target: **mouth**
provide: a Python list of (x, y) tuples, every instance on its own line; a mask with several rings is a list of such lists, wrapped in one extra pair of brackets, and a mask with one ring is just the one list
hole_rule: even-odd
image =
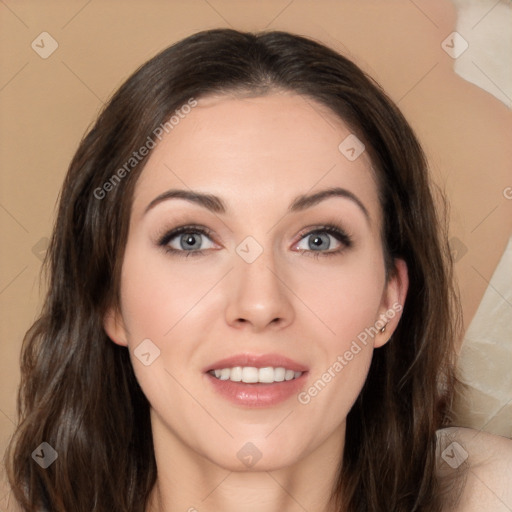
[(304, 387), (309, 370), (306, 366), (283, 356), (274, 354), (258, 355), (244, 354), (221, 360), (204, 369), (204, 373), (215, 391), (225, 399), (239, 406), (258, 407), (267, 407), (278, 404), (290, 398)]
[(236, 367), (211, 370), (207, 373), (220, 380), (229, 380), (233, 382), (271, 384), (277, 382), (281, 382), (293, 380), (299, 378), (304, 372), (291, 370), (284, 367), (266, 367), (260, 368), (248, 366), (245, 367), (237, 366)]

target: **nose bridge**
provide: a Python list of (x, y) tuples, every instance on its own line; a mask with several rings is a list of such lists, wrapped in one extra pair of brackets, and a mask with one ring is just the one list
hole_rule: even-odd
[(248, 235), (236, 248), (236, 254), (234, 254), (234, 270), (231, 274), (230, 291), (226, 314), (228, 323), (251, 323), (255, 329), (262, 329), (271, 323), (283, 325), (293, 321), (293, 309), (287, 288), (284, 283), (284, 277), (280, 273), (278, 262), (272, 246), (271, 237), (267, 237), (264, 244), (259, 242), (254, 238)]

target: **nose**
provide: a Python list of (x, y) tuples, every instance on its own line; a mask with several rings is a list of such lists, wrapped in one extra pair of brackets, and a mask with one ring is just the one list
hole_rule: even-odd
[(293, 322), (294, 318), (294, 310), (291, 300), (293, 294), (286, 282), (285, 277), (276, 267), (274, 258), (269, 250), (265, 250), (253, 263), (248, 263), (236, 255), (235, 269), (230, 274), (230, 280), (227, 284), (229, 289), (229, 297), (226, 309), (226, 320), (229, 325), (238, 329), (249, 329), (253, 332), (259, 332), (268, 329), (281, 329)]

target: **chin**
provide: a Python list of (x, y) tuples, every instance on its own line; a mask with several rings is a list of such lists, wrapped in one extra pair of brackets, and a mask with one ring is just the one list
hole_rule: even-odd
[(290, 437), (287, 438), (288, 442), (284, 445), (279, 436), (272, 440), (264, 438), (268, 433), (262, 436), (238, 436), (223, 443), (218, 442), (218, 450), (210, 446), (202, 453), (211, 462), (224, 469), (237, 472), (260, 471), (274, 471), (295, 465), (305, 454), (302, 449), (303, 443)]

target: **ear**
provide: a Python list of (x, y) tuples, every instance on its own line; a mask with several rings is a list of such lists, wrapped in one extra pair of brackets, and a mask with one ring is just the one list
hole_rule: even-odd
[[(382, 346), (388, 342), (396, 328), (401, 317), (406, 298), (409, 282), (407, 265), (404, 260), (398, 258), (394, 260), (394, 268), (391, 272), (387, 283), (383, 293), (381, 305), (379, 312), (379, 317), (375, 325), (379, 329), (375, 339), (374, 347), (377, 348)], [(384, 326), (384, 333), (381, 330)]]
[(127, 331), (123, 321), (121, 313), (119, 312), (117, 308), (110, 308), (105, 315), (103, 321), (103, 326), (105, 331), (110, 339), (115, 343), (121, 346), (128, 346), (127, 337), (126, 335)]

